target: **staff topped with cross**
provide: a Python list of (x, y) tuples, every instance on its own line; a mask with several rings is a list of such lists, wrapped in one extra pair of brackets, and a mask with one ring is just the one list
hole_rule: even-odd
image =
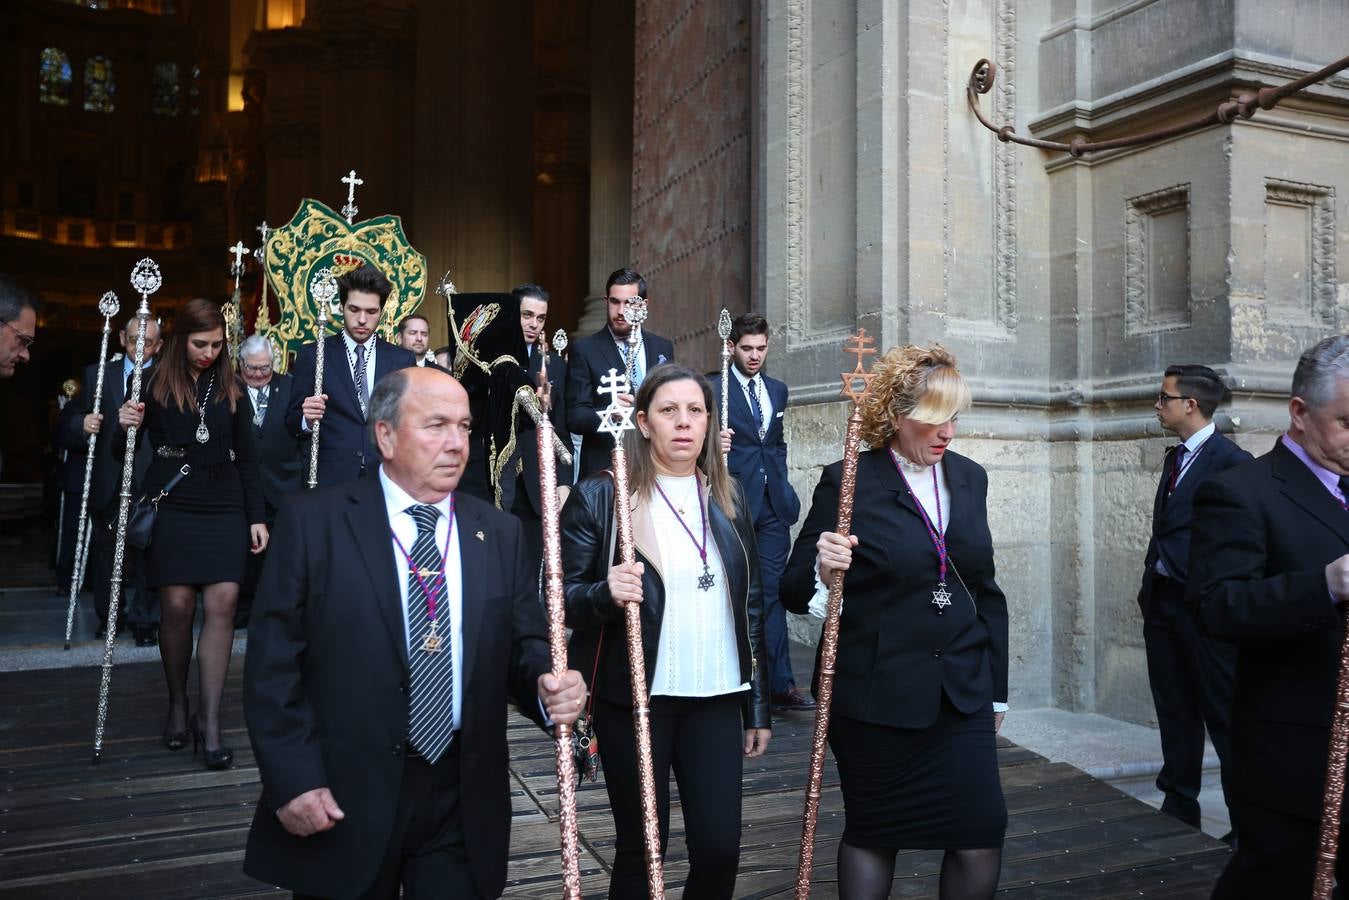
[(842, 393), (857, 405), (862, 404), (870, 390), (874, 374), (866, 371), (864, 365), (864, 358), (877, 352), (874, 346), (875, 340), (867, 334), (864, 328), (859, 328), (856, 334), (848, 337), (844, 342), (844, 353), (856, 355), (855, 370), (841, 374), (843, 386)]
[(619, 396), (629, 394), (630, 384), (627, 374), (610, 367), (607, 374), (602, 377), (598, 393), (609, 397), (609, 404), (601, 413), (600, 431), (612, 436), (616, 442), (620, 442), (622, 433), (633, 428), (632, 416), (634, 411), (633, 407), (620, 403)]
[(235, 245), (229, 248), (229, 251), (234, 258), (231, 268), (231, 274), (237, 278), (243, 271), (243, 258), (250, 253), (249, 248), (245, 247), (240, 239)]
[(347, 202), (341, 210), (349, 225), (353, 224), (355, 215), (360, 211), (355, 203), (355, 191), (356, 187), (364, 184), (363, 179), (359, 178), (355, 170), (351, 169), (348, 174), (339, 180), (348, 186)]

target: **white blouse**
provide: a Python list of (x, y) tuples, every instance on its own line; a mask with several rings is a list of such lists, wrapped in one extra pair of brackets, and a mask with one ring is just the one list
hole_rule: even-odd
[[(651, 694), (684, 697), (710, 697), (749, 689), (749, 684), (741, 681), (735, 622), (725, 571), (709, 526), (707, 537), (707, 564), (716, 581), (710, 590), (699, 590), (698, 580), (703, 573), (703, 563), (694, 542), (680, 524), (680, 518), (659, 493), (654, 493), (649, 506), (661, 561), (660, 568), (665, 591), (664, 608)], [(671, 503), (684, 510), (683, 521), (698, 541), (702, 541), (702, 517), (698, 508), (696, 475), (678, 477), (660, 475), (657, 481)]]

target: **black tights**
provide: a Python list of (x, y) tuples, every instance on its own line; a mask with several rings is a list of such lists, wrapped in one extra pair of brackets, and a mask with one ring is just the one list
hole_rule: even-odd
[[(231, 655), (234, 632), (233, 620), (237, 601), (238, 583), (221, 582), (200, 586), (204, 610), (204, 621), (197, 647), (199, 674), (198, 719), (207, 749), (220, 749), (220, 707)], [(161, 611), (159, 643), (169, 696), (169, 715), (165, 733), (176, 733), (187, 730), (188, 710), (187, 680), (192, 654), (192, 628), (195, 617), (198, 585), (171, 585), (158, 588)]]
[[(999, 880), (1002, 848), (946, 850), (941, 865), (939, 900), (986, 900), (993, 896)], [(854, 847), (841, 840), (838, 852), (839, 893), (841, 900), (884, 900), (890, 895), (897, 850)]]

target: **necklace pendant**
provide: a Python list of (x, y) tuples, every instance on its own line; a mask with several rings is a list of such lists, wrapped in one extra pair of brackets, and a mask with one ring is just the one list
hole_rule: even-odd
[(208, 442), (210, 438), (210, 433), (203, 419), (199, 424), (195, 433), (195, 438), (198, 443), (204, 444)]
[(936, 615), (942, 615), (947, 607), (951, 606), (951, 595), (947, 588), (945, 582), (940, 582), (937, 587), (933, 592), (931, 604), (936, 608)]
[(436, 621), (432, 620), (428, 633), (424, 636), (421, 647), (424, 652), (433, 653), (438, 653), (442, 652), (442, 643), (441, 636), (438, 634)]
[(698, 577), (697, 584), (698, 588), (703, 591), (708, 591), (715, 585), (715, 577), (712, 573), (708, 565), (704, 562), (702, 574)]

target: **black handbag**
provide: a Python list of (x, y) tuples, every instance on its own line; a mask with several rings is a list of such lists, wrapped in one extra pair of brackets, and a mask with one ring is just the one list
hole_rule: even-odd
[(592, 717), (595, 678), (605, 629), (601, 629), (590, 683), (591, 687), (584, 715), (573, 724), (571, 732), (571, 746), (574, 768), (578, 785), (584, 781), (596, 782), (601, 766), (598, 740), (594, 733)]
[(128, 513), (125, 541), (127, 545), (139, 550), (146, 550), (151, 543), (159, 502), (172, 491), (180, 481), (191, 472), (190, 464), (184, 464), (176, 474), (169, 480), (155, 497), (142, 496), (134, 502)]

